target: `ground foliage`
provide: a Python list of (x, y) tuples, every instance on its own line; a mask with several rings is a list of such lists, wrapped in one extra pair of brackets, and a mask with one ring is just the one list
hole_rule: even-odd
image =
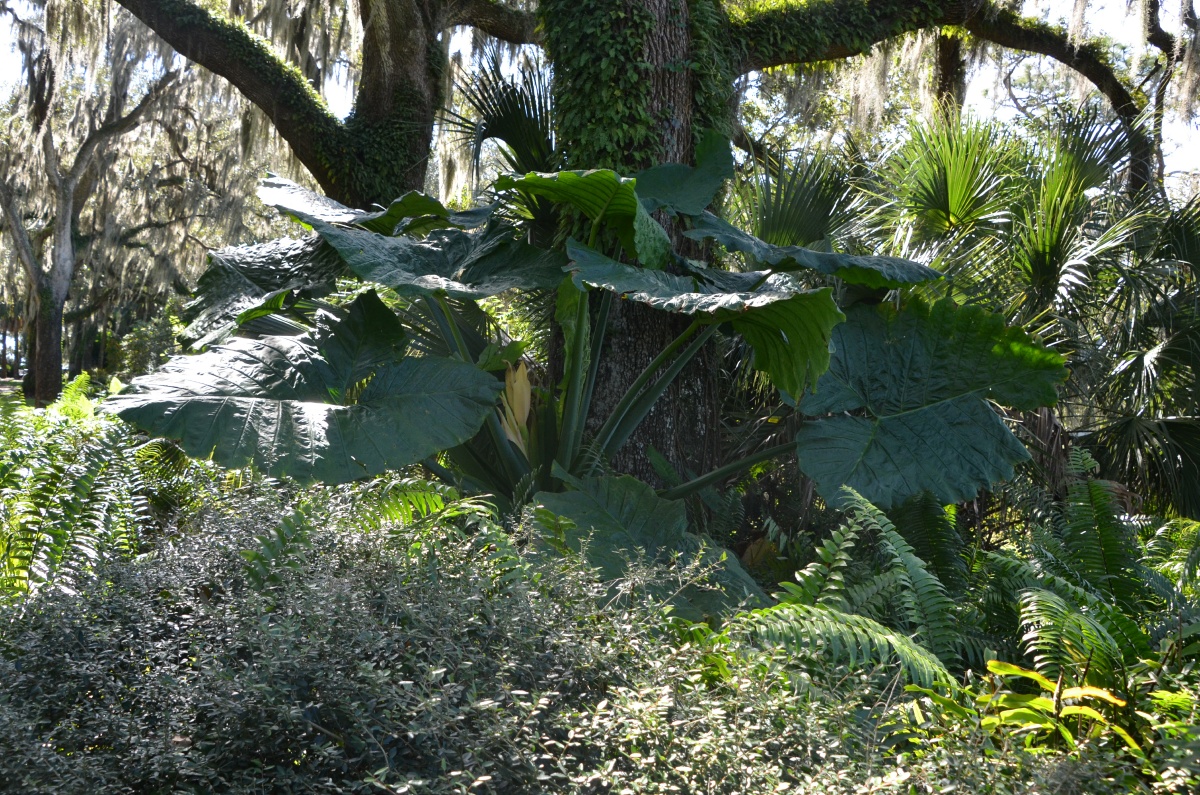
[(76, 595), (47, 589), (4, 613), (0, 637), (0, 790), (25, 793), (190, 792), (767, 792), (912, 792), (956, 784), (974, 792), (1124, 792), (1127, 769), (1111, 760), (1031, 756), (986, 733), (951, 727), (920, 756), (895, 756), (887, 738), (899, 716), (896, 680), (884, 669), (853, 674), (832, 666), (796, 667), (786, 654), (761, 652), (701, 626), (673, 622), (637, 594), (662, 571), (644, 570), (615, 589), (601, 585), (571, 560), (520, 549), (481, 504), (447, 501), (411, 480), (400, 488), (410, 505), (422, 503), (410, 525), (385, 522), (366, 534), (351, 514), (379, 513), (379, 494), (396, 493), (396, 482), (351, 504), (317, 495), (283, 501), (273, 489), (245, 498), (234, 511), (209, 509), (198, 522), (200, 532), (161, 545), (138, 561), (105, 565)]

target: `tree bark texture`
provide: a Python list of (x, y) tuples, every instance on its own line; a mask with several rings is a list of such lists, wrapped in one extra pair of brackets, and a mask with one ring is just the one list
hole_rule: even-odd
[[(708, 54), (693, 51), (688, 0), (622, 0), (618, 2), (544, 2), (545, 36), (553, 58), (556, 48), (576, 48), (575, 32), (597, 27), (613, 31), (614, 46), (630, 48), (614, 54), (627, 72), (613, 76), (598, 52), (588, 58), (556, 59), (556, 100), (567, 112), (560, 115), (560, 133), (574, 168), (610, 167), (629, 175), (658, 162), (691, 162), (693, 158), (697, 81), (690, 65)], [(653, 483), (662, 483), (647, 457), (650, 446), (662, 454), (680, 471), (706, 472), (720, 463), (718, 388), (710, 345), (687, 366), (612, 461), (614, 468)], [(596, 431), (644, 368), (688, 326), (687, 320), (631, 302), (614, 301), (587, 429)], [(662, 216), (661, 221), (678, 248), (687, 243), (674, 220)], [(611, 100), (592, 91), (580, 96), (580, 87), (603, 85), (614, 92)]]
[(960, 37), (943, 33), (936, 38), (936, 96), (946, 110), (961, 108), (966, 92), (967, 64), (963, 50), (963, 41)]
[(36, 406), (43, 407), (55, 401), (61, 392), (62, 384), (62, 326), (63, 304), (56, 299), (54, 290), (47, 284), (38, 289), (40, 304), (34, 326), (33, 358), (27, 376), (26, 398)]

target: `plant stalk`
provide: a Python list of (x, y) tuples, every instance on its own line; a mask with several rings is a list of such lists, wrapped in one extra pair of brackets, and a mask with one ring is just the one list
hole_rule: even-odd
[(755, 464), (796, 450), (796, 442), (790, 442), (766, 448), (724, 465), (704, 475), (675, 487), (659, 492), (660, 496), (666, 499), (677, 499), (686, 497), (708, 486), (719, 482), (732, 475), (749, 468)]

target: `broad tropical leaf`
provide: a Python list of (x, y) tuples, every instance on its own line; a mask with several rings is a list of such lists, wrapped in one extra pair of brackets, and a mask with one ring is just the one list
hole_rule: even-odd
[(381, 316), (387, 310), (372, 293), (352, 304), (346, 317), (305, 336), (237, 339), (198, 356), (177, 357), (153, 374), (135, 379), (130, 388), (105, 402), (104, 409), (156, 435), (177, 439), (190, 456), (211, 457), (220, 465), (236, 467), (252, 463), (273, 476), (287, 475), (302, 481), (345, 482), (419, 461), (472, 437), (494, 406), (501, 384), (494, 377), (466, 363), (432, 356), (404, 357), (398, 324)]
[(869, 287), (893, 289), (908, 284), (917, 284), (942, 278), (939, 272), (913, 261), (894, 257), (850, 255), (815, 251), (796, 246), (777, 246), (769, 244), (710, 213), (704, 213), (694, 218), (694, 228), (685, 232), (685, 236), (698, 240), (711, 239), (731, 250), (747, 254), (755, 261), (773, 271), (813, 270), (840, 278), (844, 281)]
[(765, 595), (732, 554), (724, 554), (688, 530), (687, 514), (684, 502), (660, 498), (649, 485), (628, 475), (569, 480), (575, 490), (562, 493), (539, 492), (533, 499), (555, 515), (569, 519), (572, 525), (560, 540), (576, 551), (583, 551), (589, 563), (597, 568), (604, 579), (611, 580), (625, 576), (630, 558), (640, 557), (661, 563), (670, 563), (676, 554), (689, 559), (698, 556), (706, 564), (715, 568), (711, 580), (722, 589), (717, 592), (689, 585), (672, 603), (678, 611), (696, 620), (723, 612), (747, 599), (762, 604), (766, 603)]
[(315, 235), (303, 240), (284, 238), (262, 244), (226, 247), (210, 253), (210, 266), (200, 278), (195, 293), (197, 297), (184, 308), (183, 318), (189, 324), (179, 336), (186, 346), (198, 349), (224, 338), (236, 328), (241, 314), (260, 305), (269, 297), (291, 289), (313, 297), (330, 291), (337, 277), (346, 273), (345, 267), (335, 251)]
[(834, 356), (829, 369), (799, 408), (807, 415), (836, 415), (803, 424), (797, 436), (801, 467), (815, 482), (826, 500), (839, 501), (839, 489), (846, 484), (874, 504), (888, 509), (923, 491), (930, 491), (943, 505), (973, 498), (979, 489), (1012, 475), (1012, 466), (1029, 455), (987, 403), (991, 400), (1016, 409), (1031, 409), (1056, 402), (1055, 387), (1066, 375), (1061, 356), (1046, 349), (1019, 329), (1005, 327), (1001, 319), (975, 307), (958, 308), (949, 299), (930, 306), (914, 301), (901, 313), (888, 306), (850, 308), (847, 321), (833, 331)]
[(329, 224), (353, 224), (381, 234), (423, 234), (438, 228), (472, 228), (480, 226), (488, 220), (494, 207), (488, 206), (462, 212), (451, 211), (435, 198), (416, 191), (410, 191), (392, 202), (385, 210), (369, 212), (349, 208), (333, 200), (310, 191), (288, 180), (273, 176), (261, 182), (257, 193), (260, 200), (310, 225), (317, 221)]
[(695, 150), (695, 167), (676, 163), (667, 163), (654, 166), (636, 174), (636, 193), (650, 212), (664, 207), (672, 212), (698, 216), (708, 207), (723, 184), (734, 176), (734, 164), (729, 139), (711, 130), (705, 133)]
[(314, 228), (341, 256), (353, 272), (363, 278), (389, 287), (401, 294), (415, 296), (443, 294), (455, 298), (476, 299), (495, 295), (510, 289), (553, 289), (563, 281), (566, 259), (561, 253), (537, 248), (517, 238), (511, 227), (495, 226), (475, 235), (452, 229), (435, 231), (424, 239), (408, 236), (393, 237), (345, 226), (336, 226), (314, 221)]
[(603, 223), (616, 233), (627, 253), (649, 268), (663, 268), (670, 254), (670, 241), (662, 227), (652, 218), (640, 201), (635, 189), (635, 180), (623, 177), (610, 170), (600, 169), (588, 171), (565, 171), (550, 173), (530, 173), (523, 177), (503, 176), (495, 182), (496, 190), (515, 190), (574, 207), (582, 212), (594, 223)]
[(729, 323), (753, 347), (756, 367), (769, 375), (776, 386), (790, 394), (801, 394), (829, 365), (830, 338), (834, 326), (844, 318), (833, 301), (831, 289), (805, 290), (787, 274), (752, 273), (736, 274), (717, 271), (689, 277), (625, 265), (571, 240), (567, 245), (577, 283), (586, 283), (665, 311), (688, 315), (704, 323)]

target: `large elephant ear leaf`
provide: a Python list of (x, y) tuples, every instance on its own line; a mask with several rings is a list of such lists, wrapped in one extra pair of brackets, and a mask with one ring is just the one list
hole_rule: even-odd
[(362, 278), (388, 287), (403, 295), (414, 296), (447, 295), (454, 298), (477, 299), (492, 296), (509, 289), (552, 289), (562, 282), (566, 260), (561, 253), (538, 248), (516, 238), (511, 227), (493, 226), (482, 232), (473, 234), (451, 229), (437, 231), (425, 239), (406, 236), (393, 237), (350, 227), (325, 224), (317, 221), (313, 227), (341, 256), (352, 271)]
[(654, 166), (636, 175), (636, 192), (648, 210), (652, 211), (664, 208), (672, 212), (699, 216), (711, 203), (723, 184), (735, 174), (734, 163), (729, 139), (711, 130), (705, 133), (696, 149), (694, 167), (676, 163), (667, 163)]
[(713, 240), (729, 250), (746, 254), (756, 262), (776, 272), (812, 270), (837, 277), (849, 283), (874, 288), (896, 289), (905, 285), (917, 284), (940, 279), (942, 275), (937, 271), (910, 260), (894, 257), (853, 255), (815, 251), (797, 246), (778, 246), (770, 244), (710, 213), (706, 212), (693, 217), (693, 228), (683, 233), (686, 237), (699, 240)]
[(386, 209), (370, 212), (350, 208), (280, 177), (272, 176), (260, 182), (257, 194), (263, 203), (276, 208), (310, 226), (316, 221), (331, 224), (352, 224), (384, 235), (403, 234), (422, 235), (439, 228), (473, 228), (483, 225), (489, 218), (494, 208), (490, 206), (459, 212), (451, 211), (435, 198), (418, 191), (411, 191), (392, 201)]
[(390, 363), (401, 360), (405, 353), (406, 333), (396, 314), (388, 308), (373, 290), (359, 296), (350, 306), (345, 317), (333, 319), (323, 317), (318, 319), (315, 337), (317, 346), (330, 370), (325, 378), (331, 399), (336, 402), (345, 403), (352, 390), (358, 385), (368, 382), (378, 369)]
[(201, 355), (177, 357), (151, 375), (135, 379), (129, 388), (105, 402), (104, 409), (155, 435), (176, 439), (191, 456), (210, 457), (222, 466), (237, 467), (253, 464), (272, 476), (290, 476), (302, 482), (341, 483), (413, 463), (472, 438), (494, 407), (501, 385), (494, 377), (466, 363), (432, 356), (404, 357), (402, 332), (381, 315), (388, 311), (372, 293), (355, 300), (345, 318), (322, 324), (315, 333), (294, 337), (236, 338)]
[(747, 599), (766, 604), (766, 596), (730, 553), (724, 554), (689, 531), (684, 502), (660, 498), (649, 485), (628, 475), (568, 480), (575, 490), (561, 493), (538, 493), (533, 500), (553, 514), (570, 520), (558, 541), (576, 552), (581, 552), (604, 580), (615, 580), (625, 576), (630, 560), (640, 559), (661, 564), (673, 564), (676, 556), (695, 558), (712, 568), (711, 585), (717, 585), (717, 591), (701, 587), (684, 588), (680, 598), (670, 600), (677, 612), (696, 621), (726, 611)]
[(324, 295), (333, 287), (338, 277), (346, 273), (346, 267), (335, 250), (313, 235), (305, 240), (280, 239), (261, 244), (225, 247), (210, 253), (208, 268), (199, 279), (193, 300), (184, 307), (183, 318), (188, 324), (179, 337), (186, 347), (198, 349), (223, 339), (239, 326), (239, 315), (259, 306), (271, 296), (287, 290), (310, 296)]
[(831, 289), (805, 290), (789, 275), (761, 273), (737, 274), (715, 272), (709, 277), (688, 277), (633, 267), (616, 261), (572, 240), (567, 247), (576, 281), (604, 289), (664, 311), (687, 315), (704, 324), (729, 323), (753, 348), (756, 367), (767, 374), (778, 388), (794, 396), (802, 393), (829, 365), (832, 328), (845, 318), (834, 302)]
[(923, 491), (930, 491), (941, 505), (972, 499), (980, 489), (1012, 476), (1014, 465), (1029, 455), (989, 404), (989, 400), (1022, 411), (1055, 403), (1057, 386), (1066, 376), (1062, 358), (1019, 329), (1006, 327), (1000, 318), (976, 307), (958, 307), (948, 298), (931, 306), (914, 301), (900, 313), (886, 305), (848, 309), (846, 322), (833, 331), (834, 356), (829, 369), (799, 406), (806, 415), (835, 415), (804, 423), (797, 436), (800, 465), (826, 499), (837, 503), (842, 486), (848, 486), (879, 507), (890, 508)]
[(311, 218), (331, 223), (351, 223), (364, 214), (362, 211), (345, 206), (334, 200), (311, 191), (291, 181), (274, 175), (272, 175), (258, 183), (257, 197), (265, 204), (276, 208), (297, 218), (307, 224)]
[(497, 190), (514, 190), (576, 208), (594, 223), (603, 223), (616, 233), (627, 253), (648, 267), (656, 269), (664, 267), (670, 255), (670, 241), (662, 227), (651, 217), (640, 201), (635, 188), (636, 182), (605, 168), (588, 171), (567, 171), (548, 173), (530, 173), (523, 177), (503, 176), (495, 182)]

